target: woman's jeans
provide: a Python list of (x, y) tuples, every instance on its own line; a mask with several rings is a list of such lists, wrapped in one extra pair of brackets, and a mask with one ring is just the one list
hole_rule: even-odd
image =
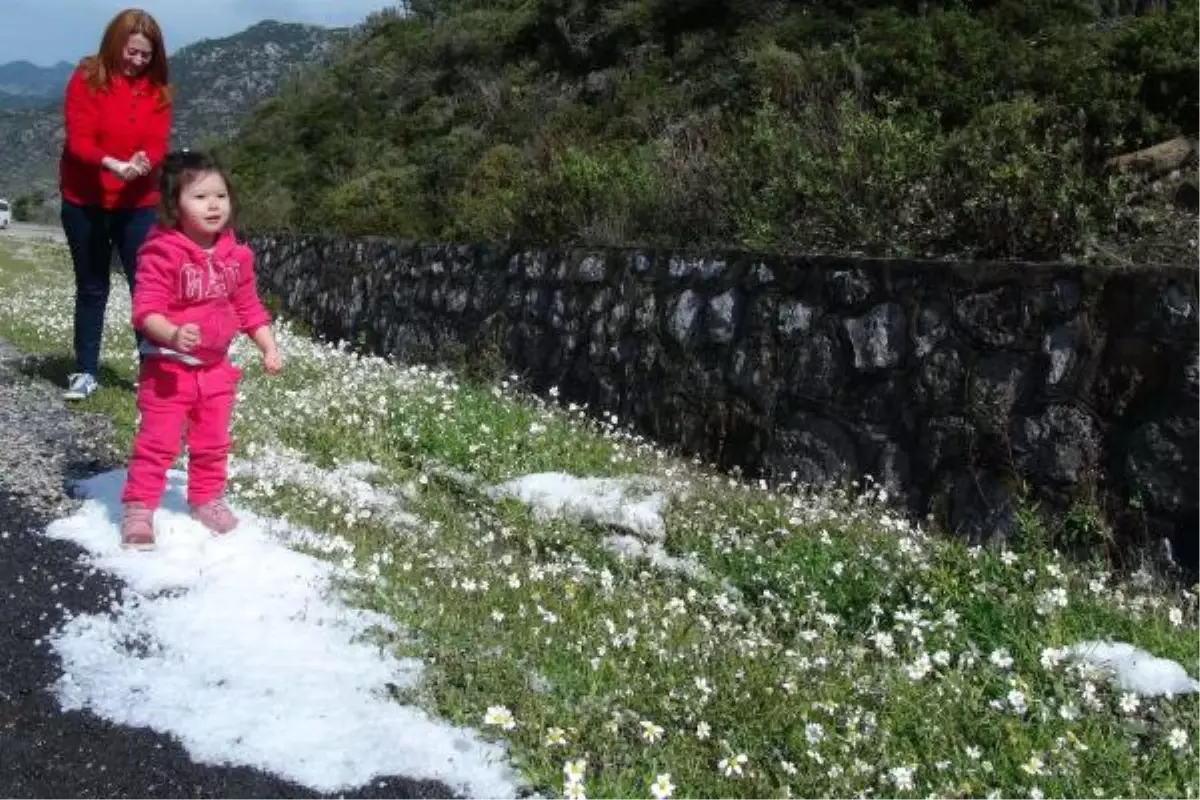
[[(155, 221), (155, 211), (151, 208), (109, 210), (93, 206), (81, 206), (63, 200), (61, 211), (62, 224), (73, 262), (76, 288), (74, 316), (74, 344), (77, 371), (96, 375), (99, 364), (104, 318), (110, 288), (111, 258), (114, 247), (119, 255), (131, 293), (134, 287), (137, 253)], [(135, 332), (135, 337), (140, 346), (141, 336)]]

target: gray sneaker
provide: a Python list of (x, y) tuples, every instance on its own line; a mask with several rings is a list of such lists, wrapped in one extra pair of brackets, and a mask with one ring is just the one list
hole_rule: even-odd
[(68, 376), (68, 388), (63, 394), (63, 398), (67, 400), (82, 400), (89, 397), (100, 387), (94, 376), (88, 373), (74, 373)]

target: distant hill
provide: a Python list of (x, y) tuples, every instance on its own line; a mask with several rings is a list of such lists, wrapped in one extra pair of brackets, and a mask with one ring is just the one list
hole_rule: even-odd
[[(323, 63), (346, 32), (316, 26), (264, 21), (232, 36), (200, 41), (177, 50), (171, 57), (171, 76), (178, 100), (172, 142), (177, 146), (194, 145), (231, 135), (254, 106), (277, 91), (281, 81), (309, 65)], [(0, 66), (0, 122), (0, 195), (12, 198), (38, 191), (52, 198), (56, 192), (57, 164), (62, 145), (61, 95), (73, 66), (64, 62), (52, 67), (38, 67), (27, 62), (14, 62)]]
[(0, 64), (0, 109), (37, 107), (52, 102), (60, 96), (73, 68), (69, 62), (60, 62), (50, 67), (42, 67), (23, 60)]

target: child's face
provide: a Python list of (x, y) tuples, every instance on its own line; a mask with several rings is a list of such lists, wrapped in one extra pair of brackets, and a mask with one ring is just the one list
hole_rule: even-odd
[(220, 174), (213, 172), (201, 174), (182, 188), (179, 204), (179, 224), (184, 233), (193, 239), (208, 240), (213, 239), (224, 230), (229, 221), (231, 212), (231, 204), (226, 184)]

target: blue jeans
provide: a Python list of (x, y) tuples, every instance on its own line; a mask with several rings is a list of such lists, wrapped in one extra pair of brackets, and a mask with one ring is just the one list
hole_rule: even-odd
[[(73, 262), (76, 290), (74, 314), (74, 343), (77, 371), (95, 375), (98, 370), (105, 312), (110, 289), (111, 259), (114, 246), (119, 256), (131, 293), (135, 286), (136, 255), (155, 221), (156, 215), (153, 208), (109, 210), (93, 206), (81, 206), (63, 200), (61, 211), (61, 220)], [(140, 346), (141, 336), (135, 332), (135, 336)]]

